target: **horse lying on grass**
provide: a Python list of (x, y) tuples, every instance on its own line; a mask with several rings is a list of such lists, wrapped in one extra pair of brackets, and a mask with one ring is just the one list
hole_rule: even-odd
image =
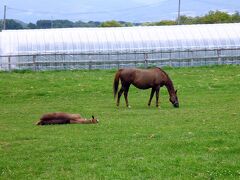
[[(159, 94), (160, 88), (165, 85), (167, 89), (169, 94), (169, 100), (173, 105), (174, 107), (178, 108), (179, 104), (177, 94), (177, 90), (175, 90), (172, 81), (166, 72), (164, 71), (160, 68), (156, 67), (157, 68), (145, 69), (140, 69), (132, 68), (120, 69), (116, 72), (113, 85), (114, 97), (115, 99), (117, 95), (117, 106), (119, 106), (120, 98), (123, 92), (124, 92), (125, 102), (126, 100), (126, 106), (129, 107), (128, 98), (128, 93), (130, 85), (132, 84), (136, 87), (140, 89), (147, 89), (151, 88), (152, 90), (151, 91), (150, 98), (148, 102), (148, 106), (150, 106), (154, 93), (156, 92), (156, 107), (160, 106), (159, 105)], [(120, 90), (118, 92), (119, 79), (121, 80), (121, 84), (122, 86)]]
[(51, 113), (45, 114), (41, 117), (39, 122), (36, 123), (36, 125), (43, 125), (60, 124), (94, 124), (98, 123), (98, 119), (94, 118), (94, 116), (92, 116), (92, 119), (86, 119), (81, 117), (80, 114), (72, 114), (60, 112), (54, 112), (56, 113)]

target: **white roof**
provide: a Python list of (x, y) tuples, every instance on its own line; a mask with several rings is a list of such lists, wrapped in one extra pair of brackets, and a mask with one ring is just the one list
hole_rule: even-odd
[(75, 28), (53, 29), (14, 30), (7, 30), (0, 32), (0, 56), (11, 55), (20, 55), (54, 53), (72, 53), (97, 52), (146, 51), (171, 50), (222, 48), (240, 48), (240, 23), (229, 23), (231, 24), (185, 25), (163, 26), (150, 26), (128, 27), (96, 28)]

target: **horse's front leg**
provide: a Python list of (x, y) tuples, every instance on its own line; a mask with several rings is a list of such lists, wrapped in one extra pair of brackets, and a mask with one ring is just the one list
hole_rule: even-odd
[(148, 104), (149, 107), (150, 105), (155, 92), (155, 88), (152, 88), (149, 101)]
[(119, 106), (120, 100), (120, 98), (124, 90), (123, 91), (123, 87), (122, 86), (118, 93), (117, 106)]
[(159, 107), (159, 99), (160, 87), (156, 88), (156, 107)]

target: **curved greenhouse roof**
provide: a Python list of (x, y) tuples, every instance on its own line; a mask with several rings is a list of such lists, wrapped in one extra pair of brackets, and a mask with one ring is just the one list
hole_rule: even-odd
[(46, 54), (60, 54), (94, 52), (123, 52), (149, 51), (174, 50), (197, 49), (231, 48), (240, 48), (240, 23), (233, 23), (231, 24), (186, 25), (164, 26), (151, 26), (129, 27), (97, 28), (77, 28), (55, 29), (16, 30), (5, 30), (0, 33), (0, 56), (19, 55)]

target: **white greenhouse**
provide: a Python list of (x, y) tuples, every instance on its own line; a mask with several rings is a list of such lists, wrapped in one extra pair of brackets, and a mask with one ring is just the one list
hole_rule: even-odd
[(27, 69), (37, 70), (66, 69), (103, 69), (141, 66), (145, 67), (150, 66), (194, 66), (214, 64), (240, 64), (240, 23), (231, 23), (231, 24), (187, 25), (163, 26), (118, 27), (108, 28), (76, 28), (54, 29), (16, 30), (5, 30), (0, 33), (0, 70)]

